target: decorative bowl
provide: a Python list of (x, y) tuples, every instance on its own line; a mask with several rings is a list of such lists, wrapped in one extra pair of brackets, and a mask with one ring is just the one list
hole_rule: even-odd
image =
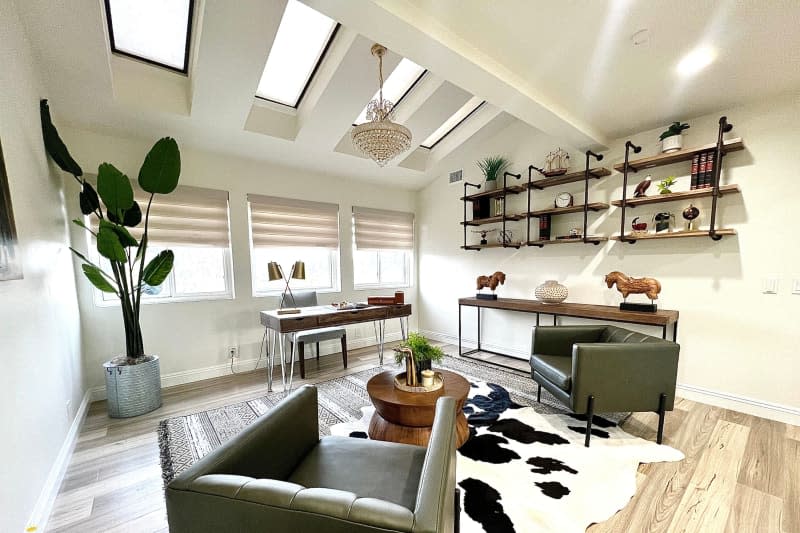
[(561, 303), (567, 298), (569, 289), (555, 280), (547, 280), (547, 281), (535, 288), (535, 295), (538, 300), (544, 303)]

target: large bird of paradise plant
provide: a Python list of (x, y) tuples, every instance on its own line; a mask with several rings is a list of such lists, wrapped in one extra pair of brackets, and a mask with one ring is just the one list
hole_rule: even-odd
[[(52, 123), (47, 100), (41, 100), (40, 108), (45, 149), (56, 164), (63, 170), (73, 175), (81, 186), (79, 201), (82, 215), (97, 218), (97, 225), (86, 224), (82, 219), (74, 219), (74, 223), (94, 235), (99, 255), (107, 259), (110, 265), (110, 273), (73, 248), (69, 249), (83, 261), (82, 270), (86, 278), (100, 291), (115, 294), (120, 300), (126, 340), (126, 357), (124, 363), (135, 364), (145, 359), (140, 319), (142, 289), (147, 286), (161, 286), (173, 268), (174, 253), (166, 249), (147, 262), (148, 226), (152, 199), (157, 194), (169, 194), (177, 187), (180, 173), (180, 155), (178, 145), (174, 139), (166, 137), (157, 141), (146, 156), (138, 174), (138, 186), (149, 195), (146, 206), (141, 206), (134, 199), (134, 192), (128, 177), (111, 163), (102, 163), (97, 170), (97, 190), (84, 178), (82, 169), (72, 157)], [(138, 241), (128, 229), (143, 225), (143, 233)]]

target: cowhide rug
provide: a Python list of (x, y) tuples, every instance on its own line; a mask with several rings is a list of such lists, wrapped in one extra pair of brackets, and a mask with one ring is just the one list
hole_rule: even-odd
[[(536, 409), (513, 402), (507, 390), (496, 384), (473, 380), (471, 393), (464, 409), (470, 426), (470, 438), (457, 452), (457, 482), (462, 494), (461, 532), (469, 533), (583, 532), (590, 524), (607, 520), (627, 504), (636, 491), (636, 474), (639, 463), (683, 460), (684, 455), (676, 449), (632, 436), (607, 419), (595, 415), (590, 449), (584, 446), (585, 416), (566, 414), (539, 414)], [(363, 407), (361, 420), (332, 426), (331, 434), (364, 438), (374, 407)]]
[[(632, 436), (616, 426), (623, 416), (614, 414), (593, 418), (594, 430), (590, 448), (583, 447), (585, 418), (568, 414), (548, 392), (542, 390), (542, 403), (536, 403), (536, 387), (528, 374), (447, 356), (441, 366), (461, 374), (473, 384), (466, 410), (472, 436), (458, 452), (457, 474), (462, 496), (461, 532), (515, 533), (584, 531), (590, 524), (606, 520), (626, 505), (635, 492), (637, 467), (640, 463), (682, 460), (681, 451)], [(283, 398), (283, 392), (274, 392), (251, 400), (162, 421), (158, 427), (163, 477), (166, 482), (251, 423)], [(320, 435), (336, 434), (364, 438), (373, 411), (365, 387), (370, 377), (394, 366), (386, 365), (317, 384), (319, 399)]]

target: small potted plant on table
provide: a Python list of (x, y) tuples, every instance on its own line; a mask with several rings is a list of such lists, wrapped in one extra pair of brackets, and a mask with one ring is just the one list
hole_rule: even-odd
[[(418, 333), (410, 332), (407, 339), (397, 348), (409, 348), (413, 353), (418, 381), (421, 382), (421, 372), (424, 370), (430, 370), (433, 362), (440, 363), (444, 357), (444, 352), (440, 347), (431, 345), (427, 338)], [(395, 360), (398, 365), (404, 364), (406, 354), (401, 351), (395, 351)]]

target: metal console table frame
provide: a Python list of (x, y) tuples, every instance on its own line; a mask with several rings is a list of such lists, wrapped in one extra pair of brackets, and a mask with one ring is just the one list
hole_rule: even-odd
[[(493, 309), (536, 314), (536, 326), (540, 326), (540, 314), (553, 315), (553, 326), (558, 326), (558, 317), (562, 316), (576, 318), (647, 325), (662, 328), (662, 338), (667, 339), (668, 329), (672, 325), (672, 341), (677, 342), (679, 312), (674, 310), (660, 310), (653, 313), (621, 310), (617, 307), (601, 305), (568, 303), (548, 304), (535, 300), (500, 298), (496, 300), (484, 300), (473, 297), (459, 298), (458, 323), (458, 354), (469, 359), (480, 360), (470, 355), (481, 352), (504, 356), (509, 355), (481, 348), (481, 309)], [(463, 337), (462, 307), (475, 307), (477, 311), (477, 348), (462, 352)], [(494, 362), (482, 361), (502, 367), (518, 370), (520, 369)]]

